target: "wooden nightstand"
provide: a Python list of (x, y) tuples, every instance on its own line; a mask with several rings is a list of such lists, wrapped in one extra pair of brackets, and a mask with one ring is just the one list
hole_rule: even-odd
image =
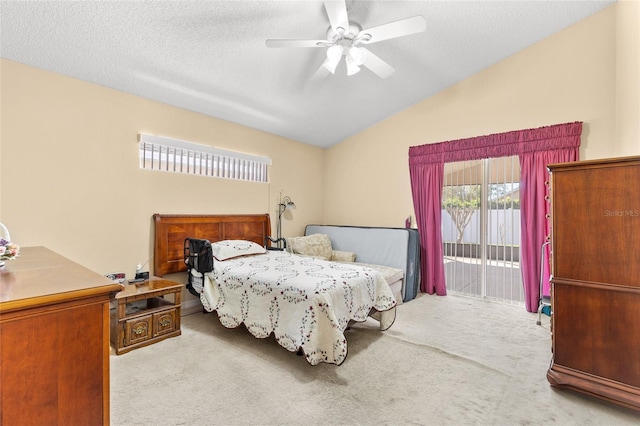
[[(168, 338), (180, 335), (181, 293), (183, 285), (173, 281), (152, 277), (150, 280), (133, 284), (125, 284), (125, 289), (116, 295), (111, 307), (111, 343), (118, 355), (140, 347), (146, 346)], [(170, 299), (165, 298), (166, 295), (173, 295)]]

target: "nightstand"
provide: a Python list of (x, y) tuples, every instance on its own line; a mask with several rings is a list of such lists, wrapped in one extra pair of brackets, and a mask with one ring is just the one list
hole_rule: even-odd
[(110, 337), (111, 343), (118, 355), (125, 353), (134, 349), (152, 344), (170, 337), (181, 335), (180, 325), (181, 293), (184, 284), (160, 278), (153, 277), (140, 283), (126, 284), (124, 290), (116, 294), (115, 300), (111, 302), (110, 316), (111, 320), (110, 324), (111, 330)]

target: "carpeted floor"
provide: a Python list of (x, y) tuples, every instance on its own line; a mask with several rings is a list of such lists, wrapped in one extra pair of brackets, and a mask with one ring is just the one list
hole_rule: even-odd
[(182, 318), (182, 335), (120, 356), (111, 356), (111, 425), (287, 425), (298, 424), (321, 425), (519, 425), (535, 424), (590, 425), (639, 424), (639, 413), (570, 391), (558, 391), (550, 387), (545, 376), (551, 356), (549, 318), (543, 315), (543, 326), (536, 326), (537, 314), (527, 313), (524, 308), (452, 296), (443, 297), (420, 295), (417, 299), (399, 306), (395, 324), (387, 332), (380, 332), (375, 321), (369, 320), (346, 331), (350, 354), (341, 366), (325, 364), (310, 366), (304, 359), (280, 347), (273, 338), (257, 340), (243, 328), (225, 329), (214, 314), (193, 314)]

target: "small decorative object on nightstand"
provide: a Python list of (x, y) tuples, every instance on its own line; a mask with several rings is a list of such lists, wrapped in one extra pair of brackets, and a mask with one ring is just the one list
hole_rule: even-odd
[[(167, 338), (181, 335), (180, 323), (181, 293), (183, 285), (174, 281), (153, 277), (151, 279), (138, 283), (125, 285), (125, 289), (116, 295), (111, 308), (111, 343), (118, 355), (134, 349), (152, 344)], [(166, 295), (172, 295), (172, 299), (165, 298)]]

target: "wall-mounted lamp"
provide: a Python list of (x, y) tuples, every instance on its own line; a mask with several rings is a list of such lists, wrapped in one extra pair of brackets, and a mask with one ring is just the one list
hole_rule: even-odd
[(282, 193), (280, 193), (280, 199), (278, 205), (278, 214), (277, 227), (276, 231), (277, 235), (276, 243), (279, 248), (283, 247), (283, 241), (281, 230), (282, 220), (282, 216), (286, 210), (291, 210), (296, 208), (295, 204), (289, 196), (282, 197)]

